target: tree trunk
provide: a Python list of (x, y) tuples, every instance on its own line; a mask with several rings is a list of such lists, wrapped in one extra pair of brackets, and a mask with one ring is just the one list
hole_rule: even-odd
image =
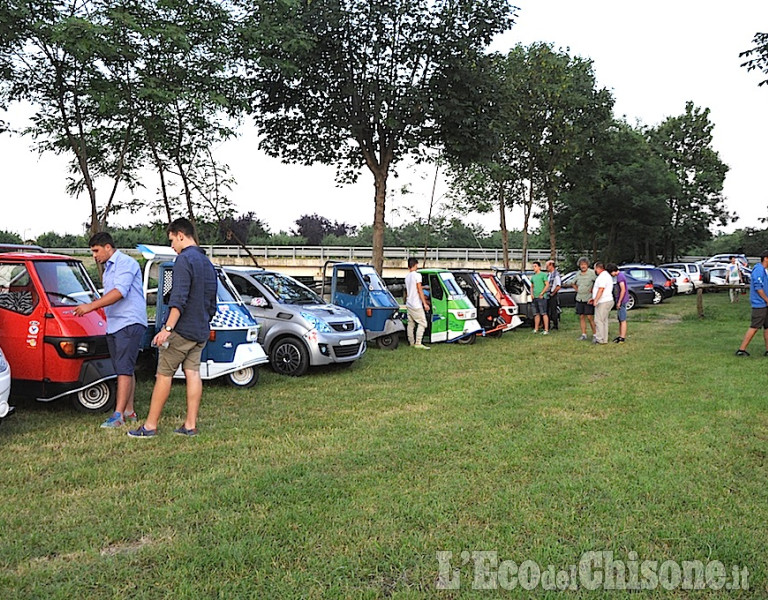
[(508, 233), (506, 221), (505, 200), (503, 183), (500, 183), (499, 188), (499, 195), (498, 199), (500, 212), (500, 228), (502, 240), (503, 260), (503, 265), (505, 270), (509, 270), (509, 250)]
[(387, 175), (385, 168), (372, 169), (374, 177), (375, 195), (375, 204), (372, 243), (372, 259), (373, 267), (381, 277), (383, 270), (383, 259), (385, 220), (386, 191)]
[(534, 194), (534, 186), (532, 176), (529, 180), (529, 190), (528, 197), (524, 199), (524, 213), (523, 236), (522, 248), (521, 269), (524, 271), (527, 267), (528, 238), (529, 236), (528, 232), (529, 222), (532, 210)]

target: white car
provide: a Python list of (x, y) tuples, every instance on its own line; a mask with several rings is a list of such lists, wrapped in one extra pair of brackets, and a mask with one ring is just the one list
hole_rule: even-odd
[(686, 271), (674, 268), (664, 268), (675, 280), (679, 294), (692, 294), (695, 290), (693, 282)]
[(13, 412), (13, 407), (9, 406), (8, 402), (10, 394), (11, 382), (11, 372), (10, 367), (1, 349), (0, 350), (0, 421)]
[(680, 263), (668, 263), (660, 265), (661, 268), (672, 268), (687, 272), (690, 279), (695, 289), (699, 288), (703, 285), (704, 281), (703, 271), (701, 267), (698, 263), (688, 263), (682, 262)]

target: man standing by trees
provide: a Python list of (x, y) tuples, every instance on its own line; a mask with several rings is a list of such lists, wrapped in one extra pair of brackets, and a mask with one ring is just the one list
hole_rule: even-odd
[(595, 271), (597, 278), (593, 287), (592, 299), (590, 301), (595, 307), (595, 314), (596, 334), (594, 339), (594, 343), (599, 344), (606, 344), (608, 341), (608, 322), (611, 309), (613, 305), (613, 282), (610, 274), (605, 268), (604, 264), (599, 261), (595, 263)]

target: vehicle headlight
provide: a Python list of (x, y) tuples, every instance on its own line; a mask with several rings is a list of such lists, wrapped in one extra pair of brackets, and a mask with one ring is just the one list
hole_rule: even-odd
[(7, 361), (4, 356), (4, 355), (0, 349), (0, 373), (3, 373), (8, 370), (9, 367)]
[(355, 330), (358, 330), (363, 329), (362, 321), (361, 323), (360, 319), (356, 316), (358, 315), (353, 315), (353, 320), (355, 328)]
[(302, 312), (301, 316), (314, 327), (317, 331), (325, 333), (332, 333), (333, 329), (324, 321), (316, 316), (306, 312)]

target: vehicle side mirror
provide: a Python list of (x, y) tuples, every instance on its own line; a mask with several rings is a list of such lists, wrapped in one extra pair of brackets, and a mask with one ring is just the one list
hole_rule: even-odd
[(363, 275), (363, 281), (368, 284), (370, 284), (371, 280), (370, 276), (366, 274), (367, 275)]
[(260, 307), (264, 307), (268, 304), (266, 299), (261, 297), (255, 297), (251, 299), (250, 304), (252, 306)]

